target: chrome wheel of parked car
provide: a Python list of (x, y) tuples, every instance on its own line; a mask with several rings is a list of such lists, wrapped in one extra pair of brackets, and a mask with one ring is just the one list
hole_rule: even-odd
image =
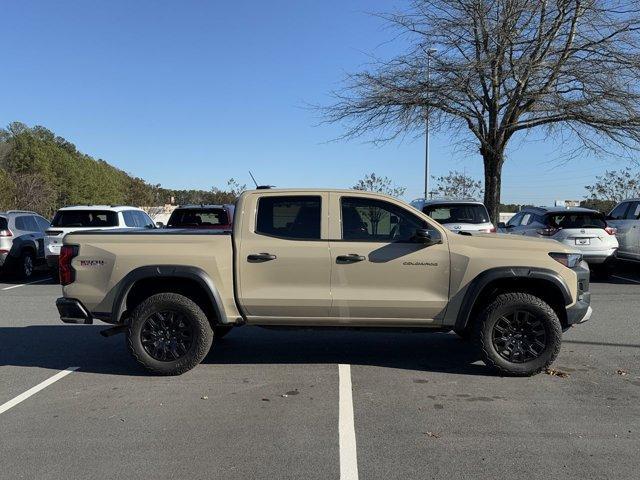
[(34, 259), (33, 255), (29, 252), (25, 252), (22, 256), (21, 261), (21, 265), (20, 276), (23, 278), (29, 278), (32, 276), (34, 269)]

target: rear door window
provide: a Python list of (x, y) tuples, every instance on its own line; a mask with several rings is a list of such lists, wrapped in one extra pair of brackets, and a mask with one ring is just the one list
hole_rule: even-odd
[(300, 239), (307, 240), (320, 239), (321, 233), (321, 197), (317, 196), (265, 196), (259, 199), (255, 233), (287, 239)]
[(608, 217), (609, 219), (614, 220), (621, 220), (625, 218), (626, 213), (629, 206), (629, 202), (623, 202), (614, 208), (610, 213)]
[(191, 227), (200, 228), (215, 227), (221, 225), (225, 225), (229, 223), (229, 218), (226, 210), (222, 208), (205, 208), (193, 209), (179, 208), (173, 212), (167, 224), (168, 227)]
[(15, 222), (16, 229), (24, 231), (38, 231), (37, 226), (34, 221), (32, 216), (25, 215), (16, 217)]
[(52, 227), (73, 228), (93, 228), (118, 227), (118, 217), (117, 212), (100, 210), (68, 210), (66, 211), (58, 211), (55, 216), (52, 222)]
[(38, 226), (38, 230), (42, 232), (46, 231), (49, 227), (50, 226), (50, 222), (44, 218), (42, 217), (36, 216), (35, 219)]
[(489, 219), (488, 213), (484, 205), (476, 204), (441, 204), (439, 205), (428, 205), (423, 208), (423, 212), (435, 220), (442, 224), (457, 223), (477, 224), (488, 223)]
[(630, 206), (626, 213), (625, 218), (626, 219), (631, 219), (635, 220), (639, 218), (640, 218), (640, 202), (631, 202)]

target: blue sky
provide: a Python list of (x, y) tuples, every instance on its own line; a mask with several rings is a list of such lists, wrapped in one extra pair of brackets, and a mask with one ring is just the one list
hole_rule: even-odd
[[(423, 187), (423, 139), (407, 140), (377, 147), (363, 140), (330, 142), (342, 133), (340, 126), (318, 126), (317, 114), (304, 106), (329, 102), (328, 92), (338, 87), (345, 73), (360, 70), (373, 53), (384, 56), (402, 45), (383, 45), (392, 35), (379, 20), (366, 12), (387, 10), (392, 2), (377, 0), (169, 1), (38, 1), (22, 0), (18, 2), (3, 2), (0, 33), (3, 49), (0, 83), (0, 126), (13, 121), (43, 125), (76, 144), (80, 150), (154, 183), (173, 188), (207, 188), (224, 185), (230, 176), (250, 185), (248, 170), (252, 170), (260, 182), (279, 186), (350, 187), (367, 172), (389, 176), (399, 185), (407, 187), (406, 199), (418, 198)], [(510, 150), (503, 177), (503, 202), (549, 204), (555, 199), (584, 197), (584, 187), (607, 168), (621, 168), (626, 164), (616, 159), (595, 159), (587, 155), (563, 165), (558, 163), (555, 148), (539, 135), (533, 135), (530, 142), (517, 141)], [(454, 168), (482, 178), (481, 158), (475, 152), (457, 148), (446, 131), (432, 137), (432, 174), (441, 175)]]

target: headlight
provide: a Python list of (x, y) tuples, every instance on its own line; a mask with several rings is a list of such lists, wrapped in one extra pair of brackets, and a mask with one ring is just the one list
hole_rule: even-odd
[(551, 252), (553, 253), (549, 253), (549, 256), (560, 263), (569, 268), (573, 268), (580, 264), (583, 258), (582, 254), (576, 253), (557, 253)]

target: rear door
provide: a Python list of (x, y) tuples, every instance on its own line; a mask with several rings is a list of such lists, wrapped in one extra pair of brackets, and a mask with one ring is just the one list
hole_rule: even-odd
[(637, 250), (635, 243), (636, 236), (634, 230), (637, 230), (636, 222), (627, 219), (629, 212), (633, 213), (637, 207), (637, 202), (622, 202), (613, 209), (607, 218), (608, 225), (616, 228), (617, 232), (616, 236), (619, 243), (618, 254), (619, 256), (636, 258)]
[(239, 301), (249, 322), (267, 324), (304, 324), (311, 317), (319, 318), (328, 317), (331, 308), (329, 243), (327, 239), (327, 204), (328, 194), (288, 194), (267, 192), (248, 196), (244, 201), (240, 232), (236, 232), (237, 237), (236, 264), (239, 272), (237, 286)]
[[(448, 302), (450, 269), (449, 252), (445, 231), (442, 227), (429, 224), (424, 218), (405, 208), (402, 204), (374, 198), (337, 193), (331, 193), (331, 202), (331, 290), (333, 301), (331, 315), (339, 323), (370, 325), (388, 325), (391, 321), (398, 325), (409, 325), (438, 322), (443, 316)], [(413, 240), (416, 229), (429, 228), (434, 230), (442, 237), (442, 243), (426, 246)]]

